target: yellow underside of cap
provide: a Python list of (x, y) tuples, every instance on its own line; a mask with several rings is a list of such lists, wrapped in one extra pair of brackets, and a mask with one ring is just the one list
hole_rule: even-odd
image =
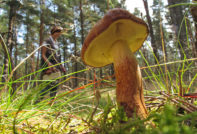
[(112, 63), (113, 62), (112, 57), (110, 54), (111, 47), (113, 46), (116, 41), (121, 40), (126, 41), (129, 46), (129, 47), (133, 53), (134, 52), (137, 51), (142, 45), (147, 36), (148, 32), (148, 30), (146, 26), (126, 19), (124, 19), (116, 21), (112, 24), (102, 33), (95, 38), (88, 47), (84, 55), (84, 60), (86, 63), (87, 64), (94, 67), (101, 67)]

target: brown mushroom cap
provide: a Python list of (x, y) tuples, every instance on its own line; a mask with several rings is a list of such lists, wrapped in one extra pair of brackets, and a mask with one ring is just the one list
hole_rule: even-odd
[(81, 53), (82, 59), (87, 65), (95, 67), (101, 67), (112, 63), (113, 61), (112, 57), (110, 53), (111, 48), (115, 42), (121, 40), (126, 41), (129, 46), (130, 50), (133, 52), (137, 51), (142, 45), (148, 34), (148, 27), (146, 23), (142, 20), (141, 19), (136, 17), (127, 11), (126, 10), (117, 8), (109, 11), (91, 30), (87, 36), (84, 42)]

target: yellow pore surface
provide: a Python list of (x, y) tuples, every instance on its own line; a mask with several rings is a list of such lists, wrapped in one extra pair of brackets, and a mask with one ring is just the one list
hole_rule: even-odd
[(88, 47), (86, 51), (84, 56), (84, 60), (86, 63), (87, 64), (94, 67), (101, 67), (112, 63), (113, 62), (112, 58), (113, 59), (110, 53), (112, 46), (116, 44), (114, 43), (121, 40), (128, 42), (126, 44), (122, 44), (122, 45), (126, 45), (128, 44), (131, 51), (134, 52), (138, 50), (142, 45), (148, 34), (148, 31), (147, 26), (143, 25), (144, 24), (139, 24), (130, 20), (125, 19), (121, 19), (121, 20), (116, 21), (112, 24), (103, 32), (94, 39)]

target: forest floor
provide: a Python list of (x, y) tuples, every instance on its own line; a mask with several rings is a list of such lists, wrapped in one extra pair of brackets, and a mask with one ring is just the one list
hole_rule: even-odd
[[(197, 100), (191, 101), (192, 100), (183, 99), (177, 96), (178, 95), (169, 96), (164, 92), (160, 92), (156, 91), (157, 86), (153, 91), (145, 90), (145, 100), (147, 108), (149, 112), (150, 117), (145, 120), (139, 120), (138, 118), (130, 120), (131, 119), (126, 119), (125, 115), (123, 114), (117, 109), (115, 97), (115, 90), (114, 86), (109, 88), (102, 88), (98, 89), (100, 94), (101, 94), (101, 98), (97, 101), (95, 97), (95, 92), (93, 88), (85, 89), (73, 93), (56, 100), (52, 103), (49, 104), (50, 100), (45, 101), (35, 104), (31, 102), (21, 110), (13, 109), (15, 107), (6, 108), (4, 104), (1, 104), (2, 115), (0, 119), (1, 123), (0, 127), (0, 131), (2, 134), (13, 133), (18, 132), (16, 133), (38, 134), (42, 133), (67, 134), (105, 133), (134, 133), (138, 132), (157, 133), (168, 131), (171, 131), (176, 134), (181, 133), (182, 130), (186, 133), (197, 132), (197, 124), (196, 122), (197, 118), (192, 118), (197, 116), (197, 109), (195, 109), (197, 106)], [(151, 84), (146, 84), (146, 89), (153, 88)], [(120, 123), (120, 118), (126, 120), (126, 123)], [(66, 92), (62, 90), (57, 93), (60, 95)], [(154, 127), (149, 123), (153, 121), (156, 127)], [(188, 109), (193, 112), (187, 112)], [(170, 120), (172, 124), (168, 124)], [(149, 122), (148, 125), (144, 122)], [(193, 109), (191, 105), (194, 105)], [(179, 111), (182, 109), (182, 112)]]

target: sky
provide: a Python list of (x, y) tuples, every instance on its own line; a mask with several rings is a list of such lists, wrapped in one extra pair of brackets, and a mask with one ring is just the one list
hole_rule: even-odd
[[(143, 1), (144, 0), (126, 0), (125, 6), (126, 4), (127, 10), (128, 10), (132, 13), (133, 13), (135, 8), (139, 8), (137, 9), (140, 10), (143, 14), (143, 15), (147, 14), (145, 12)], [(153, 0), (147, 0), (148, 2), (148, 3), (149, 9), (150, 7), (153, 3)], [(164, 5), (167, 5), (167, 0), (163, 0), (162, 2), (164, 2)], [(150, 12), (153, 10), (149, 10)]]
[[(128, 10), (132, 13), (134, 12), (134, 8), (138, 8), (144, 15), (145, 12), (143, 2), (143, 0), (126, 0), (126, 3), (125, 4)], [(148, 3), (150, 7), (150, 2), (152, 5), (152, 0), (148, 0), (149, 3)]]

